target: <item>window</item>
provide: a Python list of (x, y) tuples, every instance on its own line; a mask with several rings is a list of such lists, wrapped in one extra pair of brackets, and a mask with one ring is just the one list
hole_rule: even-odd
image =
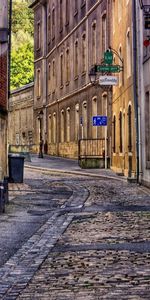
[(118, 1), (118, 20), (120, 23), (122, 16), (122, 1)]
[(96, 64), (96, 22), (93, 22), (92, 27), (92, 63), (93, 65)]
[(37, 24), (37, 50), (40, 49), (41, 45), (41, 27), (40, 20)]
[[(92, 100), (92, 116), (97, 116), (97, 97), (94, 97)], [(97, 126), (93, 126), (92, 129), (92, 138), (97, 138)]]
[(75, 140), (78, 140), (79, 138), (79, 104), (76, 104), (75, 109)]
[(63, 13), (62, 0), (60, 0), (60, 33), (63, 29)]
[(66, 25), (70, 24), (69, 23), (69, 19), (70, 13), (69, 14), (70, 10), (70, 0), (66, 0)]
[(127, 71), (127, 77), (130, 77), (131, 75), (131, 37), (130, 30), (128, 30), (126, 38), (126, 57), (127, 61), (126, 59)]
[(49, 127), (48, 127), (49, 129), (48, 133), (49, 139), (49, 143), (53, 142), (52, 141), (52, 118), (50, 113), (49, 118)]
[(48, 18), (48, 26), (47, 24), (48, 28), (48, 43), (50, 43), (51, 39), (51, 15), (49, 11)]
[(81, 8), (86, 5), (86, 0), (81, 0)]
[(103, 54), (106, 50), (107, 46), (106, 35), (107, 29), (105, 28), (107, 28), (106, 24), (107, 26), (106, 21), (106, 15), (105, 13), (102, 17), (102, 52)]
[(56, 38), (55, 37), (55, 9), (53, 6), (52, 15), (52, 39)]
[(41, 72), (39, 68), (37, 71), (37, 97), (40, 97), (41, 95)]
[(149, 92), (146, 92), (145, 97), (145, 138), (146, 154), (146, 167), (149, 168), (150, 168), (150, 164), (149, 166), (148, 163), (150, 160), (150, 117), (149, 119), (150, 111), (150, 101)]
[(66, 113), (66, 128), (67, 142), (71, 141), (70, 140), (70, 109), (68, 106)]
[(78, 0), (74, 0), (74, 13), (77, 13), (78, 11)]
[(53, 143), (56, 143), (56, 114), (54, 111), (53, 116)]
[(55, 64), (55, 60), (53, 60), (52, 65), (52, 83), (53, 93), (55, 91), (56, 83), (56, 73)]
[(119, 133), (120, 147), (119, 145), (120, 149), (120, 153), (122, 153), (122, 128), (123, 130), (122, 125), (122, 113), (120, 110), (119, 117)]
[(60, 126), (61, 134), (61, 143), (63, 143), (65, 139), (64, 138), (64, 133), (65, 121), (64, 114), (64, 110), (61, 110), (61, 128)]
[(113, 25), (112, 23), (113, 27), (113, 34), (115, 31), (115, 18), (116, 20), (115, 11), (115, 0), (113, 0), (112, 7), (112, 21)]
[(78, 41), (75, 42), (74, 51), (74, 76), (77, 77), (78, 75)]
[(115, 154), (116, 150), (116, 117), (114, 114), (113, 121), (113, 151)]
[(86, 34), (84, 33), (82, 37), (82, 72), (84, 73), (86, 70)]
[(87, 138), (87, 103), (85, 100), (82, 105), (82, 138)]
[(66, 83), (69, 83), (70, 79), (70, 56), (69, 49), (67, 49), (66, 52)]
[[(120, 88), (123, 84), (123, 76), (124, 72), (123, 74), (124, 70), (121, 70), (123, 71), (119, 72), (119, 86)], [(120, 57), (122, 58), (122, 49), (120, 45), (119, 50), (118, 52)], [(119, 61), (119, 65), (121, 63), (122, 64), (120, 60)]]
[(131, 152), (132, 150), (132, 116), (131, 105), (129, 105), (128, 110), (128, 151)]
[(48, 92), (50, 95), (51, 87), (51, 64), (49, 64), (48, 67)]
[(63, 54), (61, 54), (60, 57), (60, 85), (62, 88), (63, 84)]

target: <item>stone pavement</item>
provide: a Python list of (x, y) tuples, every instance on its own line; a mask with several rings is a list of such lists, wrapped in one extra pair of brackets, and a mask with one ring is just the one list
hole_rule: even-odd
[(98, 169), (100, 168), (94, 169), (81, 169), (79, 165), (78, 164), (78, 160), (77, 160), (66, 158), (52, 156), (44, 155), (44, 158), (40, 158), (39, 159), (37, 155), (31, 155), (31, 162), (27, 161), (25, 162), (25, 166), (29, 168), (41, 169), (49, 171), (57, 172), (61, 173), (81, 175), (92, 176), (100, 178), (109, 178), (121, 180), (126, 180), (126, 178), (122, 176), (119, 176), (109, 169)]
[[(78, 167), (72, 165), (69, 176), (65, 169), (65, 161), (63, 166), (60, 162), (55, 160), (55, 165), (52, 172), (48, 163), (49, 158), (40, 161), (35, 157), (32, 163), (37, 168), (38, 172), (29, 168), (25, 168), (32, 178), (41, 178), (40, 190), (43, 184), (41, 179), (45, 176), (46, 181), (49, 186), (53, 185), (57, 188), (60, 185), (68, 188), (73, 191), (69, 198), (61, 206), (54, 209), (48, 219), (8, 261), (4, 265), (0, 270), (0, 299), (11, 300), (15, 299), (22, 300), (28, 299), (35, 300), (101, 300), (105, 299), (110, 300), (139, 300), (150, 299), (150, 195), (150, 191), (135, 184), (130, 184), (114, 175), (110, 172), (110, 176), (103, 177), (108, 170), (103, 170), (102, 177), (97, 174), (100, 170), (93, 170), (95, 177), (90, 175), (91, 170), (86, 170), (86, 176), (81, 172), (75, 174), (73, 169)], [(56, 164), (60, 165), (61, 172), (56, 168)], [(69, 160), (68, 165), (73, 163)]]

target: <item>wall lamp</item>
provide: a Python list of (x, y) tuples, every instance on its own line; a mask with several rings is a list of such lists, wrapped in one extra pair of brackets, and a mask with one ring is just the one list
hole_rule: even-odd
[(89, 72), (89, 74), (90, 82), (94, 85), (96, 82), (96, 66), (92, 66)]
[(140, 7), (143, 11), (145, 15), (150, 15), (150, 4), (147, 4), (147, 0), (139, 0)]

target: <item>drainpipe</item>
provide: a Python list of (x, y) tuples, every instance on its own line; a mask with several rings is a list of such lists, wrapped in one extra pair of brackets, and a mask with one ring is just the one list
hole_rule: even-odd
[(132, 11), (133, 29), (133, 86), (134, 104), (135, 120), (136, 138), (136, 175), (137, 183), (139, 183), (139, 131), (138, 112), (138, 103), (137, 84), (137, 34), (136, 15), (136, 0), (132, 0)]
[(8, 52), (8, 100), (10, 96), (10, 75), (11, 71), (10, 73), (11, 58), (11, 39), (12, 33), (11, 35), (12, 23), (12, 0), (9, 0), (9, 37)]

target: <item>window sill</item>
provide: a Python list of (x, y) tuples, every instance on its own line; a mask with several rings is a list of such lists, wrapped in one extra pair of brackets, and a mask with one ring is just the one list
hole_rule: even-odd
[(78, 80), (79, 76), (77, 74), (74, 78), (74, 80)]
[(65, 24), (65, 28), (66, 27), (69, 25), (69, 21), (68, 20)]
[(74, 17), (78, 14), (78, 10), (77, 9), (74, 13)]
[(39, 100), (41, 99), (41, 96), (38, 96), (36, 97), (38, 101)]
[(63, 89), (63, 85), (62, 86), (61, 84), (60, 89)]
[(86, 75), (86, 71), (83, 71), (81, 75), (83, 77)]
[(69, 86), (69, 83), (71, 82), (67, 81), (66, 84), (66, 86)]

